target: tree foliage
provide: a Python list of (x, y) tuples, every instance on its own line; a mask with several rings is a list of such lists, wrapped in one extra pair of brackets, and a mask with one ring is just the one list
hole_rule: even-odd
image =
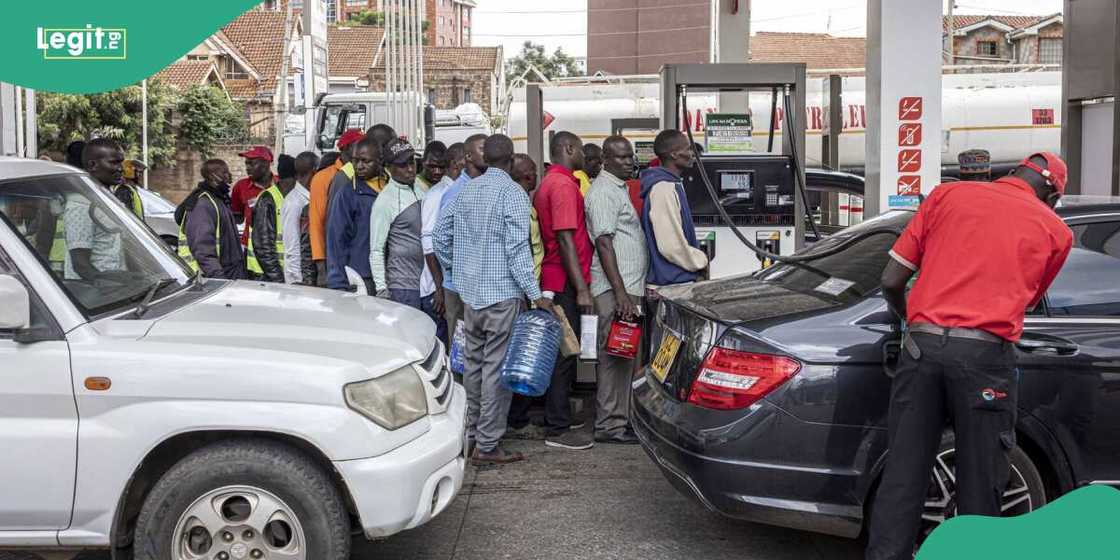
[(562, 48), (557, 48), (551, 56), (547, 55), (544, 46), (527, 40), (523, 45), (520, 53), (506, 62), (506, 75), (511, 79), (521, 75), (532, 65), (546, 77), (550, 79), (561, 77), (577, 76), (583, 74), (575, 58), (565, 53)]
[[(349, 13), (348, 23), (356, 25), (366, 25), (380, 27), (385, 27), (386, 18), (384, 12), (369, 10), (364, 10), (357, 12)], [(427, 45), (428, 43), (427, 33), (430, 22), (427, 20), (423, 20), (421, 30), (423, 34), (422, 40), (422, 44)]]
[(175, 110), (178, 117), (178, 137), (184, 144), (205, 157), (212, 155), (215, 144), (222, 143), (234, 143), (246, 139), (248, 134), (244, 110), (241, 105), (233, 101), (219, 88), (209, 85), (195, 85), (187, 89), (179, 96), (175, 105)]
[[(65, 147), (72, 141), (100, 137), (112, 138), (122, 144), (128, 157), (140, 158), (142, 150), (142, 93), (139, 84), (103, 93), (84, 95), (38, 92), (38, 133), (40, 150), (65, 154)], [(157, 165), (165, 165), (173, 161), (175, 151), (175, 136), (169, 117), (175, 102), (172, 90), (155, 79), (148, 82), (148, 131), (149, 161)]]

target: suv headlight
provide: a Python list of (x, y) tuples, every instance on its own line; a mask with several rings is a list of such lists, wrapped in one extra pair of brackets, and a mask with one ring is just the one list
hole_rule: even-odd
[(426, 394), (420, 377), (412, 367), (408, 366), (378, 378), (349, 384), (344, 387), (344, 396), (349, 407), (388, 430), (395, 430), (428, 415)]

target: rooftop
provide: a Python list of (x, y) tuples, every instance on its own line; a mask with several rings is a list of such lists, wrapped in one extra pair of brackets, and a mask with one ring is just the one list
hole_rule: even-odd
[(329, 59), (329, 72), (331, 76), (354, 77), (367, 76), (373, 64), (375, 55), (384, 35), (384, 29), (380, 27), (357, 25), (352, 26), (331, 26), (328, 31)]
[(214, 64), (207, 60), (181, 60), (171, 64), (158, 72), (154, 77), (175, 88), (184, 89), (194, 85), (202, 85), (210, 82), (212, 76), (220, 82), (217, 70)]
[(750, 38), (750, 60), (754, 62), (775, 63), (805, 63), (810, 70), (815, 69), (864, 68), (866, 58), (866, 39), (861, 37), (837, 37), (826, 34), (816, 33), (760, 32)]
[(275, 91), (284, 56), (284, 25), (286, 13), (280, 11), (258, 10), (251, 10), (242, 14), (221, 29), (225, 36), (261, 77), (261, 82), (251, 79), (226, 80), (226, 86), (233, 97), (271, 97)]

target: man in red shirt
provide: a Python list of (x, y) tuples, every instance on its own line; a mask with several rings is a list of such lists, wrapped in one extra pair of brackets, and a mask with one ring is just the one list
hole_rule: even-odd
[[(1072, 232), (1052, 210), (1065, 191), (1067, 165), (1055, 154), (1043, 153), (1027, 157), (1011, 175), (993, 182), (962, 182), (940, 185), (924, 202), (894, 246), (882, 279), (884, 296), (894, 313), (906, 319), (902, 356), (893, 383), (888, 423), (890, 452), (872, 513), (867, 559), (912, 559), (932, 467), (946, 421), (951, 421), (955, 434), (957, 515), (999, 516), (1009, 473), (1008, 454), (1015, 444), (1018, 384), (1014, 344), (1022, 335), (1025, 310), (1037, 305), (1060, 270), (1072, 246)], [(905, 289), (912, 275), (921, 272), (907, 299)]]
[[(555, 135), (550, 146), (551, 163), (534, 200), (534, 207), (537, 211), (544, 251), (541, 269), (541, 288), (546, 298), (551, 297), (556, 305), (562, 308), (576, 333), (580, 332), (580, 314), (593, 315), (593, 301), (589, 287), (593, 248), (586, 227), (584, 200), (581, 194), (579, 183), (571, 170), (582, 168), (584, 155), (580, 137), (564, 130)], [(576, 369), (576, 357), (560, 358), (556, 365), (546, 397), (546, 446), (577, 450), (590, 449), (593, 445), (592, 439), (586, 434), (572, 430), (573, 426), (569, 396)]]
[(245, 225), (241, 237), (243, 246), (247, 246), (252, 209), (259, 195), (271, 186), (276, 179), (271, 170), (273, 155), (271, 150), (264, 146), (256, 146), (237, 155), (244, 158), (247, 177), (241, 179), (234, 184), (231, 191), (231, 209), (237, 222)]

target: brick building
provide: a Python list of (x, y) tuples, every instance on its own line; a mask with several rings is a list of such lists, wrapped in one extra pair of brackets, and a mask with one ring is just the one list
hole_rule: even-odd
[[(464, 47), (471, 46), (473, 11), (477, 5), (475, 0), (418, 0), (418, 4), (423, 3), (428, 26), (426, 33), (427, 44), (434, 46), (455, 46)], [(328, 23), (346, 23), (352, 15), (364, 11), (384, 12), (385, 0), (318, 0), (324, 1)], [(287, 0), (265, 0), (261, 5), (264, 9), (278, 11), (286, 9)], [(291, 0), (294, 13), (301, 13), (305, 1), (315, 0)]]
[(710, 61), (710, 25), (711, 13), (709, 0), (692, 0), (684, 4), (678, 0), (588, 0), (587, 21), (587, 73), (592, 74), (600, 71), (618, 75), (647, 74), (657, 73), (663, 64), (676, 63), (701, 63)]
[[(423, 50), (424, 82), (428, 101), (440, 109), (452, 109), (463, 103), (477, 103), (489, 116), (496, 113), (500, 95), (505, 86), (503, 59), (501, 47), (454, 47), (424, 46)], [(370, 70), (370, 90), (375, 91), (385, 91), (385, 62), (382, 57)]]
[[(972, 15), (954, 16), (953, 50), (956, 64), (1062, 64), (1063, 18), (1061, 14), (1045, 16), (1022, 16)], [(949, 47), (949, 18), (945, 17), (943, 39), (946, 52)]]

